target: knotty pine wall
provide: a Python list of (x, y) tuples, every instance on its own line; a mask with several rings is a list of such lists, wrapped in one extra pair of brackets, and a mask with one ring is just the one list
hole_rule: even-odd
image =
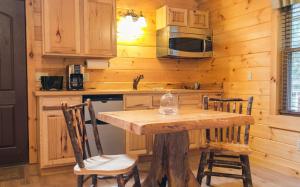
[[(144, 74), (145, 79), (141, 81), (141, 87), (162, 87), (168, 84), (203, 81), (213, 82), (208, 77), (201, 72), (206, 71), (199, 68), (201, 65), (201, 60), (160, 60), (156, 59), (156, 48), (155, 13), (156, 9), (166, 4), (176, 7), (183, 7), (192, 9), (196, 9), (198, 4), (197, 1), (191, 0), (182, 1), (180, 0), (123, 0), (117, 0), (117, 13), (118, 17), (129, 9), (133, 9), (138, 13), (142, 10), (149, 26), (146, 28), (144, 37), (132, 43), (118, 43), (117, 50), (117, 57), (110, 60), (110, 67), (106, 70), (88, 70), (89, 79), (85, 84), (86, 88), (109, 89), (127, 89), (132, 88), (132, 80), (139, 74)], [(26, 0), (27, 32), (28, 74), (28, 94), (29, 116), (29, 134), (30, 162), (34, 163), (38, 162), (37, 128), (36, 123), (37, 118), (36, 113), (36, 99), (33, 92), (40, 89), (40, 82), (38, 79), (39, 75), (45, 74), (52, 75), (65, 75), (66, 67), (69, 64), (84, 64), (85, 59), (72, 59), (49, 57), (42, 57), (42, 32), (41, 9), (41, 0)]]
[[(85, 84), (89, 87), (106, 88), (129, 88), (133, 77), (140, 73), (144, 74), (143, 86), (162, 86), (168, 83), (189, 82), (197, 81), (204, 82), (224, 82), (224, 88), (226, 96), (237, 96), (246, 98), (252, 94), (255, 98), (253, 113), (257, 122), (251, 129), (251, 146), (254, 151), (251, 157), (252, 161), (267, 167), (295, 176), (299, 176), (300, 168), (300, 153), (296, 149), (296, 140), (300, 138), (300, 127), (299, 118), (294, 117), (276, 116), (269, 115), (271, 110), (270, 105), (276, 101), (271, 100), (271, 88), (274, 83), (270, 80), (272, 76), (272, 52), (272, 17), (271, 0), (199, 0), (199, 9), (209, 9), (211, 13), (211, 25), (214, 30), (214, 58), (210, 60), (195, 61), (157, 60), (155, 56), (155, 9), (165, 4), (169, 4), (180, 7), (197, 8), (197, 2), (192, 0), (183, 1), (179, 0), (155, 0), (151, 1), (145, 0), (117, 0), (118, 14), (128, 9), (143, 10), (149, 26), (146, 31), (146, 37), (131, 44), (118, 44), (118, 57), (110, 60), (110, 69), (102, 71), (89, 71), (90, 80)], [(28, 77), (29, 121), (30, 163), (38, 162), (36, 134), (36, 117), (35, 98), (32, 92), (39, 88), (39, 83), (36, 79), (36, 75), (40, 73), (47, 73), (51, 75), (57, 75), (64, 74), (66, 64), (78, 63), (82, 64), (84, 60), (56, 58), (42, 58), (41, 53), (41, 13), (40, 0), (26, 0), (27, 16)], [(248, 72), (252, 72), (253, 81), (248, 81)]]
[[(297, 151), (296, 145), (296, 141), (300, 139), (300, 119), (296, 117), (269, 115), (275, 101), (273, 95), (275, 90), (272, 88), (276, 82), (274, 77), (273, 66), (277, 63), (272, 56), (276, 53), (273, 46), (274, 34), (276, 34), (276, 29), (272, 23), (276, 22), (278, 17), (272, 15), (274, 12), (271, 7), (271, 0), (203, 0), (199, 5), (199, 9), (209, 9), (211, 17), (211, 24), (214, 34), (214, 58), (212, 61), (201, 63), (200, 69), (206, 69), (208, 77), (211, 80), (224, 82), (224, 87), (225, 95), (229, 97), (238, 97), (247, 98), (253, 94), (254, 100), (253, 114), (256, 120), (256, 124), (251, 127), (251, 147), (254, 151), (251, 157), (252, 161), (280, 172), (295, 176), (299, 176), (300, 170), (300, 151)], [(253, 80), (248, 81), (248, 73), (252, 73)]]

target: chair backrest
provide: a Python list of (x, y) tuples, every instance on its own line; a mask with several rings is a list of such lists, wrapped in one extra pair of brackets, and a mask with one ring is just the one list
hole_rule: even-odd
[(96, 118), (94, 110), (91, 101), (88, 99), (85, 103), (72, 106), (68, 106), (67, 103), (62, 103), (62, 109), (65, 119), (67, 126), (68, 132), (70, 137), (76, 160), (76, 161), (80, 168), (85, 168), (83, 160), (87, 158), (91, 157), (91, 153), (89, 143), (89, 141), (87, 137), (86, 127), (84, 115), (84, 107), (88, 107), (89, 112), (93, 128), (93, 132), (95, 140), (96, 145), (99, 155), (102, 155), (103, 153), (96, 122)]
[[(243, 110), (245, 110), (247, 115), (251, 115), (252, 110), (253, 98), (254, 97), (249, 97), (248, 100), (244, 100), (239, 98), (210, 98), (206, 96), (203, 99), (203, 106), (205, 110), (212, 110), (225, 112), (229, 112), (243, 114)], [(250, 124), (248, 124), (244, 126), (246, 127), (236, 126), (230, 127), (223, 129), (224, 128), (208, 129), (206, 131), (206, 142), (208, 143), (211, 141), (217, 142), (240, 143), (248, 144), (249, 142), (249, 138)], [(244, 136), (243, 142), (241, 142), (241, 136)], [(247, 103), (246, 109), (245, 109), (243, 104), (245, 104)], [(243, 130), (244, 128), (244, 132), (240, 132)]]

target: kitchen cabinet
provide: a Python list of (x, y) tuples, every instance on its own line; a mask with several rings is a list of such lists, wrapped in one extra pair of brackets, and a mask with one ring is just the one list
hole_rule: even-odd
[(38, 105), (39, 113), (38, 117), (39, 125), (39, 131), (40, 137), (39, 141), (40, 149), (40, 168), (48, 168), (65, 165), (74, 164), (75, 162), (73, 150), (68, 133), (67, 128), (63, 114), (57, 107), (61, 105), (61, 102), (66, 102), (71, 105), (81, 103), (81, 97), (77, 96), (70, 97), (42, 97), (38, 99)]
[(193, 28), (208, 29), (209, 27), (209, 15), (208, 11), (193, 10), (189, 10), (189, 15), (188, 26)]
[(139, 94), (137, 95), (128, 95), (124, 96), (124, 104), (125, 110), (136, 110), (147, 109), (151, 109), (152, 107), (152, 95), (147, 95)]
[(79, 16), (79, 0), (43, 0), (42, 18), (43, 22), (42, 26), (43, 28), (43, 54), (57, 54), (74, 55), (80, 53), (80, 34), (79, 23), (80, 25)]
[[(144, 135), (137, 135), (133, 133), (127, 132), (126, 133), (126, 153), (129, 154), (147, 154), (151, 152), (151, 147), (153, 141), (151, 135), (146, 136)], [(152, 107), (152, 96), (150, 95), (144, 95), (141, 94), (137, 95), (125, 95), (124, 98), (124, 110), (134, 110), (151, 109)]]
[(156, 29), (158, 30), (163, 28), (167, 26), (188, 26), (188, 10), (186, 9), (176, 8), (172, 8), (167, 6), (163, 6), (156, 11)]
[[(190, 107), (194, 106), (197, 107), (201, 106), (201, 102), (202, 94), (196, 93), (194, 94), (180, 94), (179, 97), (179, 107)], [(190, 149), (197, 148), (199, 145), (199, 131), (197, 130), (192, 130), (194, 131), (189, 131)]]
[(158, 30), (163, 28), (167, 26), (179, 26), (195, 28), (204, 29), (208, 29), (209, 27), (209, 12), (207, 11), (195, 10), (190, 10), (181, 8), (177, 8), (173, 7), (164, 6), (156, 10), (156, 29)]
[(88, 55), (95, 56), (104, 56), (111, 57), (116, 55), (116, 48), (115, 27), (115, 1), (111, 0), (84, 0), (84, 29), (85, 55), (90, 56)]
[(43, 55), (48, 56), (80, 57), (109, 58), (116, 56), (116, 35), (115, 26), (116, 22), (115, 11), (115, 0), (43, 0), (42, 11), (43, 48)]
[[(62, 102), (66, 102), (70, 105), (79, 104), (82, 102), (82, 96), (40, 96), (37, 103), (38, 113), (39, 145), (40, 168), (50, 168), (59, 166), (70, 165), (75, 163), (73, 151), (63, 115), (62, 111), (58, 107)], [(160, 99), (163, 94), (161, 93), (140, 93), (136, 94), (125, 94), (123, 99), (124, 109), (125, 110), (158, 109), (160, 104)], [(152, 148), (154, 139), (154, 135), (140, 136), (126, 131), (126, 154), (148, 155), (152, 153)], [(219, 92), (202, 93), (180, 93), (174, 94), (178, 99), (179, 107), (196, 107), (203, 106), (201, 102), (205, 94), (211, 97), (221, 97), (223, 92)], [(198, 148), (200, 143), (204, 141), (199, 134), (204, 133), (204, 131), (189, 131), (190, 144), (190, 148), (194, 149)]]
[(187, 25), (188, 18), (187, 11), (186, 9), (174, 8), (169, 8), (171, 7), (167, 8), (167, 21), (168, 25), (184, 26), (188, 26)]

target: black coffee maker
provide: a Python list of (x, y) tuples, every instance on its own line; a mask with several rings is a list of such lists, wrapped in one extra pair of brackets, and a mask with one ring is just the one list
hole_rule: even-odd
[(70, 90), (83, 90), (84, 88), (83, 81), (84, 83), (84, 66), (82, 65), (68, 65), (67, 70), (67, 89)]

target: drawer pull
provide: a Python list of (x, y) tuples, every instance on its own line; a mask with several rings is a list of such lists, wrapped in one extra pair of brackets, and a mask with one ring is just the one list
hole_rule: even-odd
[(143, 108), (152, 108), (150, 106), (142, 104), (139, 104), (135, 105), (127, 106), (127, 108), (138, 108), (136, 107)]
[(43, 106), (43, 110), (46, 111), (58, 110), (62, 110), (62, 107), (60, 106)]
[(54, 118), (61, 117), (63, 116), (60, 115), (50, 115), (48, 117)]

